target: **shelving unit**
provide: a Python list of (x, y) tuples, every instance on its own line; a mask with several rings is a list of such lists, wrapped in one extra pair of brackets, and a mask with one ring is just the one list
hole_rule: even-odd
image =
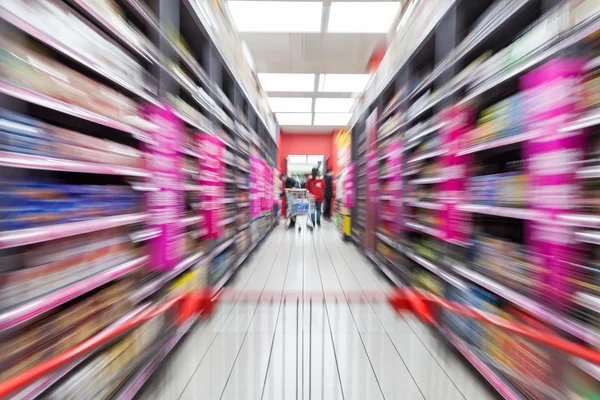
[[(20, 344), (2, 357), (4, 380), (19, 370), (30, 355), (40, 362), (52, 356), (58, 348), (69, 348), (98, 333), (118, 326), (151, 304), (164, 302), (180, 293), (205, 286), (219, 292), (277, 222), (272, 199), (277, 153), (275, 121), (244, 58), (235, 33), (215, 32), (210, 24), (223, 18), (222, 11), (211, 2), (123, 0), (114, 2), (73, 0), (48, 2), (35, 0), (30, 2), (9, 1), (0, 5), (0, 16), (4, 29), (0, 45), (5, 53), (0, 66), (0, 122), (3, 147), (0, 153), (0, 173), (3, 179), (3, 219), (0, 231), (0, 254), (7, 267), (0, 272), (0, 339), (5, 343), (21, 343), (18, 338), (44, 331), (43, 343), (36, 339), (26, 346)], [(177, 328), (171, 315), (149, 322), (64, 369), (41, 380), (19, 394), (26, 397), (132, 398), (196, 321), (196, 316)], [(258, 178), (261, 182), (261, 193), (251, 193)], [(259, 214), (251, 216), (251, 209), (258, 203)]]
[[(354, 163), (358, 166), (358, 210), (367, 208), (361, 199), (373, 196), (360, 193), (361, 185), (371, 185), (366, 169), (371, 142), (366, 142), (369, 117), (378, 114), (376, 126), (377, 172), (377, 202), (371, 219), (361, 220), (359, 211), (354, 209), (352, 238), (381, 271), (399, 285), (411, 285), (452, 300), (551, 330), (598, 348), (599, 289), (595, 280), (600, 222), (593, 199), (599, 175), (597, 147), (600, 104), (594, 103), (592, 80), (598, 76), (600, 8), (596, 2), (525, 0), (456, 0), (437, 4), (417, 3), (406, 31), (395, 39), (351, 121)], [(546, 382), (531, 373), (533, 366), (516, 367), (505, 360), (524, 359), (515, 348), (506, 348), (482, 331), (472, 332), (462, 318), (441, 315), (438, 329), (505, 398), (536, 397), (538, 389), (567, 398), (580, 390), (572, 379), (549, 367), (555, 355), (540, 348), (530, 348), (540, 362)], [(579, 104), (567, 96), (560, 109), (548, 100), (557, 93), (549, 81), (567, 76), (581, 79), (580, 87), (587, 95)], [(587, 378), (596, 371), (584, 363), (573, 363), (575, 373)], [(559, 147), (567, 151), (553, 154), (543, 143), (568, 137)], [(542, 177), (561, 174), (563, 186), (550, 187)], [(401, 190), (390, 194), (385, 186), (397, 176)], [(401, 164), (400, 171), (390, 174), (389, 165), (393, 162)], [(487, 351), (491, 346), (501, 350), (502, 360)], [(402, 143), (397, 155), (391, 156), (390, 145)], [(526, 346), (517, 338), (509, 338), (515, 347)], [(393, 203), (401, 204), (395, 212), (387, 212)], [(388, 225), (397, 222), (397, 233), (388, 229)], [(366, 247), (374, 240), (375, 251)], [(365, 229), (366, 225), (376, 227), (374, 232)], [(571, 154), (586, 155), (573, 159)], [(557, 243), (569, 243), (567, 249)]]

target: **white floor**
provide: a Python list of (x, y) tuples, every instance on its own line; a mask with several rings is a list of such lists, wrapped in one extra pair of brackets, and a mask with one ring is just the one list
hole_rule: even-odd
[[(320, 300), (299, 302), (294, 299), (269, 303), (222, 303), (209, 321), (199, 323), (141, 392), (139, 398), (167, 400), (216, 399), (358, 399), (416, 399), (439, 400), (496, 398), (478, 376), (434, 337), (424, 325), (410, 315), (398, 316), (384, 303), (349, 304), (330, 300), (324, 303)], [(391, 286), (352, 244), (344, 243), (333, 225), (326, 223), (313, 231), (286, 230), (277, 226), (242, 267), (230, 287), (245, 290), (272, 292), (359, 291), (387, 291)]]

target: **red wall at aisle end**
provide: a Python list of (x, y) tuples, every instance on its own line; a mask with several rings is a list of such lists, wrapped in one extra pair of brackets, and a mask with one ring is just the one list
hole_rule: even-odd
[[(325, 134), (313, 134), (309, 133), (305, 134), (301, 133), (287, 134), (283, 130), (279, 137), (278, 167), (280, 171), (284, 172), (286, 168), (286, 157), (289, 155), (298, 155), (302, 154), (311, 155), (323, 155), (328, 158), (327, 166), (333, 168), (335, 174), (335, 161), (336, 157), (333, 131)], [(285, 215), (285, 205), (283, 201), (281, 205), (282, 215)], [(284, 190), (282, 184), (282, 191)]]

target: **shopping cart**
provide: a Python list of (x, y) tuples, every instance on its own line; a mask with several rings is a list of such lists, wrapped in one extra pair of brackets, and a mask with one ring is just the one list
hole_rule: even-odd
[(304, 223), (304, 226), (312, 230), (314, 227), (311, 216), (315, 213), (315, 198), (305, 189), (286, 189), (286, 198), (287, 202), (286, 207), (287, 213), (286, 224), (289, 228), (289, 222), (292, 218), (296, 217), (296, 223), (298, 226), (298, 231), (302, 231), (298, 219), (299, 216), (306, 216)]
[[(254, 292), (225, 289), (217, 294), (207, 289), (179, 296), (163, 304), (153, 306), (107, 333), (98, 334), (71, 349), (0, 384), (0, 399), (6, 398), (85, 357), (131, 330), (159, 316), (172, 316), (174, 326), (189, 329), (191, 321), (200, 320), (199, 324), (210, 323), (204, 319), (214, 315), (219, 327), (216, 331), (226, 333), (229, 347), (237, 343), (240, 350), (218, 349), (225, 354), (234, 354), (241, 366), (227, 371), (230, 384), (220, 385), (217, 395), (228, 398), (251, 399), (369, 399), (378, 398), (401, 399), (488, 399), (466, 378), (452, 352), (444, 351), (445, 346), (436, 347), (433, 332), (441, 333), (506, 399), (561, 399), (572, 398), (561, 385), (564, 381), (560, 379), (540, 381), (540, 359), (531, 347), (538, 346), (555, 355), (564, 355), (576, 363), (587, 363), (592, 369), (600, 366), (600, 352), (572, 342), (554, 333), (518, 323), (426, 293), (409, 289), (395, 290), (388, 295), (380, 291), (338, 292)], [(520, 346), (522, 358), (512, 360), (524, 375), (508, 381), (501, 367), (485, 360), (468, 342), (468, 338), (460, 337), (443, 325), (446, 314), (502, 331), (511, 338), (511, 346)], [(212, 398), (206, 390), (199, 388), (194, 398)], [(232, 368), (227, 363), (214, 361), (210, 368)], [(389, 355), (397, 353), (396, 362), (389, 363)], [(564, 368), (555, 368), (551, 373), (562, 374)], [(181, 339), (182, 332), (175, 329), (174, 337)], [(117, 398), (133, 398), (134, 392)], [(167, 338), (169, 349), (174, 347), (173, 341)], [(524, 378), (532, 380), (522, 386)]]

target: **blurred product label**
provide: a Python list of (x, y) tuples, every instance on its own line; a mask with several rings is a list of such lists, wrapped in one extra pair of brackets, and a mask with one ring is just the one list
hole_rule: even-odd
[(216, 239), (220, 238), (225, 227), (220, 223), (223, 218), (225, 208), (223, 202), (225, 198), (224, 167), (224, 157), (225, 145), (218, 137), (205, 133), (201, 133), (196, 136), (198, 141), (198, 146), (200, 153), (203, 157), (199, 161), (200, 166), (199, 170), (200, 184), (203, 188), (204, 210), (204, 215), (208, 232), (208, 237), (212, 239)]
[(252, 218), (257, 218), (260, 214), (259, 186), (259, 179), (260, 159), (254, 154), (250, 154), (250, 179), (249, 183), (250, 201), (250, 214)]
[(183, 255), (183, 243), (181, 239), (183, 230), (180, 223), (184, 211), (182, 161), (178, 147), (183, 139), (183, 127), (182, 123), (169, 108), (164, 108), (149, 104), (145, 109), (146, 119), (157, 127), (151, 134), (156, 144), (144, 144), (144, 149), (147, 155), (147, 168), (151, 174), (150, 184), (158, 190), (147, 192), (147, 205), (150, 216), (150, 226), (161, 229), (161, 234), (151, 240), (151, 259), (150, 268), (157, 270), (169, 270), (175, 267)]
[(402, 231), (403, 221), (402, 215), (403, 195), (402, 170), (403, 156), (403, 141), (397, 141), (387, 147), (388, 154), (387, 161), (389, 166), (387, 174), (391, 176), (388, 181), (388, 188), (389, 194), (394, 198), (391, 202), (392, 208), (392, 213), (395, 217), (393, 223), (394, 231), (398, 233)]
[(445, 208), (439, 211), (440, 216), (437, 220), (442, 224), (441, 228), (446, 241), (467, 242), (471, 231), (471, 222), (470, 215), (457, 209), (457, 205), (466, 200), (466, 172), (470, 155), (457, 155), (460, 150), (465, 138), (469, 131), (473, 129), (475, 115), (472, 106), (456, 106), (445, 111), (442, 116), (446, 126), (442, 131), (443, 146), (446, 151), (441, 160), (443, 170), (442, 175), (444, 180), (440, 185), (440, 199)]
[(526, 226), (526, 235), (533, 259), (541, 269), (539, 280), (545, 284), (546, 292), (541, 294), (547, 299), (551, 299), (559, 307), (565, 303), (571, 291), (569, 280), (575, 272), (567, 267), (576, 255), (577, 247), (573, 239), (573, 227), (557, 222), (555, 217), (559, 214), (577, 212), (573, 208), (579, 203), (575, 200), (581, 195), (581, 188), (576, 177), (576, 170), (583, 157), (584, 136), (582, 131), (571, 131), (567, 133), (561, 133), (561, 129), (575, 111), (578, 99), (577, 90), (584, 61), (573, 59), (557, 59), (549, 62), (521, 78), (521, 86), (524, 90), (528, 129), (533, 130), (542, 130), (543, 134), (525, 143), (523, 150), (529, 179), (528, 198), (529, 208), (543, 213), (543, 218), (527, 221)]
[(343, 194), (343, 205), (346, 207), (354, 207), (355, 203), (355, 188), (354, 184), (355, 178), (355, 169), (356, 167), (354, 162), (351, 162), (347, 167), (343, 182), (343, 188), (342, 186)]
[(337, 170), (340, 171), (347, 165), (350, 163), (351, 157), (351, 132), (347, 130), (343, 130), (338, 132), (335, 138), (336, 147), (337, 153)]
[(377, 207), (379, 202), (378, 195), (379, 167), (379, 161), (377, 149), (377, 136), (378, 130), (377, 126), (378, 114), (378, 109), (375, 109), (369, 116), (366, 121), (367, 149), (367, 155), (366, 159), (367, 169), (367, 214), (365, 243), (365, 247), (368, 252), (374, 254), (375, 250), (375, 238), (377, 222)]

